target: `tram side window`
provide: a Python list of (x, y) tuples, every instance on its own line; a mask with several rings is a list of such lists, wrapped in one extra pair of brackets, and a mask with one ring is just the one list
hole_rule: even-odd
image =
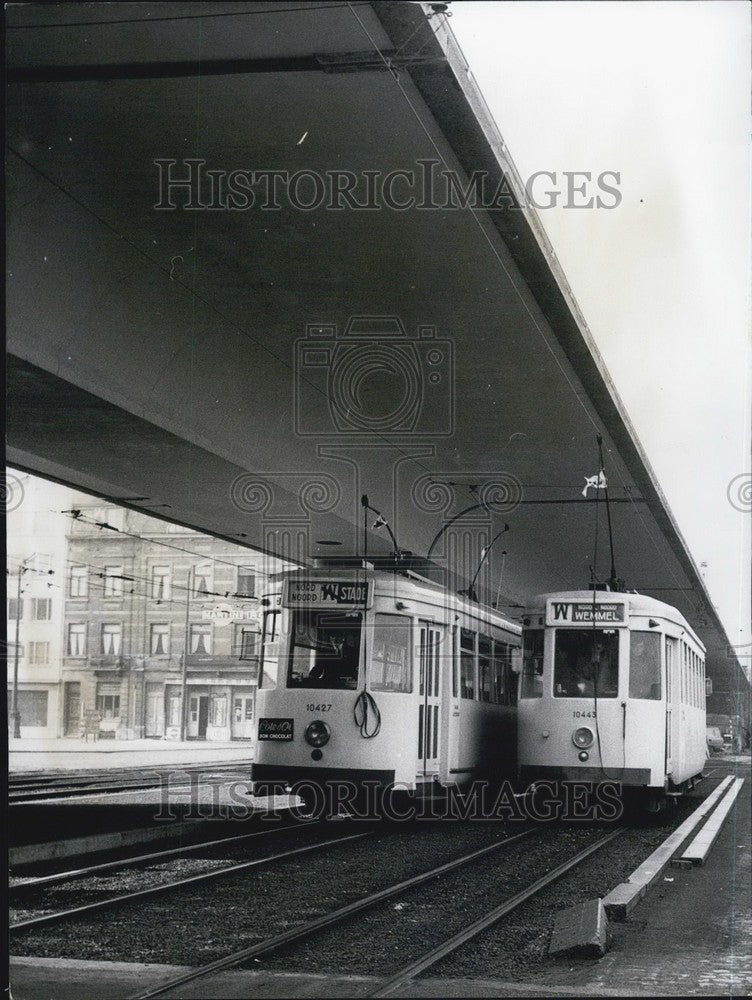
[(370, 687), (373, 691), (412, 692), (411, 661), (411, 619), (405, 616), (377, 613), (375, 617)]
[(491, 641), (489, 637), (481, 635), (479, 638), (478, 650), (479, 654), (478, 660), (479, 666), (479, 700), (485, 702), (490, 702), (492, 698), (491, 655)]
[(523, 634), (523, 654), (522, 677), (520, 692), (520, 698), (541, 698), (543, 691), (543, 663), (544, 641), (544, 630), (540, 629), (526, 630)]
[(555, 629), (554, 681), (554, 697), (596, 697), (603, 698), (616, 697), (618, 692), (618, 635), (615, 629)]
[(656, 700), (661, 700), (661, 664), (660, 660), (661, 638), (660, 633), (634, 630), (630, 634), (630, 660), (629, 683), (629, 698)]
[(474, 699), (475, 695), (475, 632), (462, 628), (461, 633), (460, 648), (460, 681), (461, 697), (465, 699)]
[(497, 704), (509, 706), (515, 705), (517, 692), (516, 678), (512, 671), (512, 645), (495, 640), (494, 645), (493, 676), (493, 691), (492, 700)]
[(276, 609), (264, 612), (261, 645), (261, 662), (259, 687), (267, 689), (276, 687), (278, 678), (278, 657), (277, 652), (282, 626), (282, 612)]
[(292, 626), (287, 683), (288, 688), (357, 689), (362, 626), (362, 614), (358, 612), (339, 612), (332, 610), (311, 610), (299, 608), (295, 610)]

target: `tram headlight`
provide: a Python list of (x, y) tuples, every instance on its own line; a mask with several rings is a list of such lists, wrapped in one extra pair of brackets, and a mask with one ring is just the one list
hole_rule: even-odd
[(321, 720), (317, 720), (310, 723), (305, 730), (304, 737), (307, 743), (316, 748), (324, 746), (329, 742), (331, 734), (329, 726)]
[(581, 749), (589, 748), (593, 743), (594, 739), (594, 735), (591, 729), (587, 727), (580, 727), (574, 731), (572, 738), (574, 745)]

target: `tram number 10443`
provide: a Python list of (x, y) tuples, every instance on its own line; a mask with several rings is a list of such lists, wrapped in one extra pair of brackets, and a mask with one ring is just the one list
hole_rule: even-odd
[(596, 711), (573, 711), (573, 718), (596, 718)]

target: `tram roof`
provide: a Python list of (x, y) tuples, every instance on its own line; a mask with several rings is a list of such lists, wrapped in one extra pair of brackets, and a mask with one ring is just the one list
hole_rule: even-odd
[(699, 645), (705, 650), (704, 645), (686, 619), (677, 608), (651, 596), (641, 594), (635, 591), (577, 590), (536, 595), (529, 607), (537, 610), (545, 607), (548, 601), (575, 602), (583, 604), (604, 604), (625, 601), (631, 614), (650, 615), (666, 619), (680, 625), (688, 631)]
[[(363, 550), (362, 491), (384, 515), (400, 544), (425, 554), (449, 514), (474, 505), (488, 482), (501, 482), (487, 538), (509, 521), (510, 533), (494, 547), (477, 585), (494, 597), (502, 565), (504, 606), (525, 605), (533, 593), (587, 580), (594, 508), (581, 494), (583, 478), (596, 471), (595, 431), (603, 434), (620, 576), (643, 592), (664, 598), (692, 619), (725, 690), (740, 688), (742, 670), (537, 216), (524, 202), (522, 181), (445, 20), (417, 3), (295, 4), (256, 4), (143, 3), (139, 5), (15, 4), (6, 9), (8, 462), (150, 514), (295, 561), (322, 555), (333, 542), (351, 553)], [(341, 169), (380, 177), (433, 160), (463, 183), (476, 170), (518, 192), (518, 207), (493, 210), (299, 210), (287, 196), (279, 211), (160, 210), (159, 164), (172, 158), (184, 178), (188, 158), (220, 171), (309, 170), (324, 178)], [(332, 358), (351, 317), (398, 318), (420, 376), (427, 375), (430, 339), (443, 348), (445, 390), (427, 393), (406, 424), (349, 436), (333, 423), (325, 372), (305, 366), (298, 353), (313, 338)], [(455, 590), (466, 587), (478, 567), (478, 543), (457, 554)], [(392, 543), (368, 516), (368, 553), (389, 554)], [(287, 547), (291, 536), (305, 539), (302, 552)]]

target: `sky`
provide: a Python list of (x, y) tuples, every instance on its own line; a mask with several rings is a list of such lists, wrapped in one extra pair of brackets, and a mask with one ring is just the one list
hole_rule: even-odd
[[(752, 351), (750, 347), (750, 14), (747, 2), (454, 2), (450, 24), (523, 180), (542, 170), (556, 172), (556, 179), (538, 178), (533, 188), (538, 204), (548, 205), (547, 190), (561, 190), (557, 205), (538, 212), (611, 376), (733, 644), (742, 645), (741, 662), (750, 669), (750, 444)], [(590, 171), (594, 184), (603, 171), (618, 171), (619, 204), (612, 208), (567, 208), (567, 195), (565, 171)], [(618, 198), (604, 195), (601, 201), (612, 205)]]

